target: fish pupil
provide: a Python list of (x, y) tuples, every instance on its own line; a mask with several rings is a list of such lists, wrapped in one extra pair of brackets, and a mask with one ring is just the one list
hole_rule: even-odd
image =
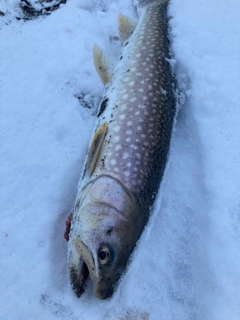
[(106, 252), (102, 250), (102, 251), (99, 252), (99, 259), (103, 261), (104, 260), (106, 259), (107, 255), (107, 253)]

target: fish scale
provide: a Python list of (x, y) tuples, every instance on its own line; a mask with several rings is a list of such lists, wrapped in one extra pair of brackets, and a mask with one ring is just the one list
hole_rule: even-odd
[(105, 86), (103, 97), (99, 107), (95, 129), (90, 144), (81, 178), (73, 215), (68, 245), (68, 265), (72, 287), (77, 296), (81, 296), (84, 291), (87, 279), (89, 275), (93, 283), (94, 294), (101, 299), (106, 299), (112, 295), (120, 277), (125, 269), (129, 259), (146, 224), (166, 166), (176, 108), (175, 95), (175, 82), (169, 62), (170, 56), (168, 34), (167, 1), (139, 0), (140, 18), (138, 24), (123, 16), (120, 16), (120, 39), (123, 46), (115, 71), (110, 61), (99, 47), (94, 46), (94, 61), (96, 69)]

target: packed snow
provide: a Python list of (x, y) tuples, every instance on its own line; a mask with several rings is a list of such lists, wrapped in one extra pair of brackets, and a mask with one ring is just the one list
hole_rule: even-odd
[(0, 319), (9, 320), (47, 319), (52, 320), (143, 320), (240, 320), (240, 68), (240, 2), (236, 0), (221, 1), (217, 0), (199, 1), (171, 0), (168, 14), (173, 18), (169, 20), (173, 57), (176, 61), (175, 71), (186, 99), (177, 116), (173, 135), (169, 161), (152, 217), (132, 257), (131, 262), (114, 295), (110, 300), (102, 301), (93, 296), (91, 282), (80, 300), (72, 292), (67, 272), (67, 245), (63, 237), (67, 215), (73, 209), (78, 182), (95, 119), (97, 108), (104, 88), (94, 68), (92, 58), (92, 47), (96, 42), (117, 60), (121, 49), (118, 37), (118, 14), (122, 13), (133, 19), (138, 17), (131, 0), (70, 0), (49, 15), (40, 16), (32, 20), (24, 20), (18, 0), (1, 0), (0, 5), (0, 40), (0, 123), (1, 158), (0, 179), (1, 183), (0, 266)]

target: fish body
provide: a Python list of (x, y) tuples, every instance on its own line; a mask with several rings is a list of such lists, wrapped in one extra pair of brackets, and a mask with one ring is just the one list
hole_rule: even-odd
[(69, 242), (68, 266), (72, 285), (75, 292), (79, 297), (83, 292), (88, 274), (93, 282), (94, 294), (103, 299), (110, 297), (148, 220), (150, 212), (162, 178), (167, 160), (176, 108), (172, 71), (168, 59), (170, 58), (168, 34), (167, 1), (152, 1), (146, 0), (138, 2), (141, 13), (138, 25), (126, 17), (120, 16), (120, 39), (123, 46), (121, 54), (115, 70), (100, 48), (94, 47), (94, 59), (96, 68), (105, 86), (103, 97), (99, 107), (95, 130), (89, 148), (79, 186), (79, 190), (75, 205)]

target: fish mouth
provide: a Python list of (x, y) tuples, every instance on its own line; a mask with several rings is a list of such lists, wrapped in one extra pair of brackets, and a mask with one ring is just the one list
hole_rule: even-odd
[(72, 286), (73, 290), (75, 293), (77, 297), (81, 297), (85, 290), (87, 285), (86, 284), (87, 280), (89, 276), (89, 271), (87, 266), (85, 262), (80, 258), (79, 261), (79, 265), (77, 269), (75, 266), (70, 267), (70, 279)]
[(77, 296), (78, 297), (80, 297), (84, 292), (87, 286), (87, 281), (89, 277), (90, 271), (91, 269), (91, 273), (94, 272), (95, 268), (94, 260), (90, 250), (88, 248), (80, 239), (77, 239), (75, 243), (75, 247), (77, 251), (78, 255), (77, 260), (77, 262), (75, 258), (75, 263), (70, 266), (70, 278), (73, 289), (73, 290)]

